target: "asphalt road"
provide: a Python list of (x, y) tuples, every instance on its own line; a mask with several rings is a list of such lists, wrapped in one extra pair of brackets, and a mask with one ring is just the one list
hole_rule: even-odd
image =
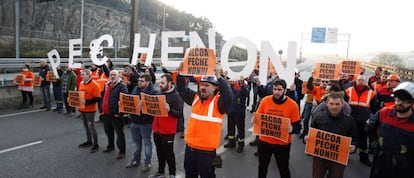
[[(78, 148), (78, 144), (85, 142), (85, 133), (80, 119), (73, 117), (67, 117), (55, 112), (39, 110), (34, 110), (24, 113), (15, 112), (15, 115), (0, 115), (0, 177), (124, 177), (147, 177), (157, 171), (158, 164), (154, 146), (152, 160), (152, 169), (144, 174), (141, 170), (142, 165), (136, 168), (125, 168), (135, 149), (132, 142), (129, 128), (124, 128), (127, 143), (126, 158), (117, 161), (117, 150), (111, 153), (101, 153), (106, 146), (107, 142), (102, 123), (96, 123), (100, 148), (98, 152), (91, 154), (87, 148)], [(216, 177), (229, 178), (237, 177), (250, 178), (257, 177), (258, 160), (254, 153), (258, 147), (247, 145), (254, 137), (249, 130), (246, 134), (246, 145), (243, 153), (238, 153), (233, 149), (224, 149), (222, 145), (226, 143), (223, 138), (219, 150), (224, 161), (223, 168), (216, 169)], [(304, 154), (305, 145), (294, 134), (290, 157), (290, 167), (292, 178), (310, 178), (312, 173), (312, 157)], [(345, 177), (360, 178), (365, 178), (369, 176), (369, 168), (359, 162), (357, 154), (350, 156), (348, 165), (345, 171)], [(177, 169), (177, 177), (184, 177), (183, 161), (185, 144), (183, 139), (176, 136), (175, 141), (175, 150)], [(299, 70), (302, 71), (302, 79), (307, 80), (313, 67), (313, 62), (321, 60), (314, 59), (298, 65)], [(279, 177), (278, 169), (273, 158), (268, 170), (268, 177)], [(251, 128), (250, 119), (252, 114), (246, 110), (246, 129)], [(223, 121), (222, 136), (226, 135), (227, 121)], [(189, 107), (185, 106), (185, 119), (189, 112)]]

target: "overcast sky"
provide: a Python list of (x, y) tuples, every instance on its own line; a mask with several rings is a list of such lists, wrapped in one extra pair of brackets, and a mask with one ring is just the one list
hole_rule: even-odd
[[(226, 40), (236, 36), (243, 36), (253, 41), (260, 50), (260, 40), (269, 40), (275, 49), (286, 49), (288, 41), (296, 41), (299, 49), (302, 40), (303, 53), (313, 53), (322, 51), (335, 53), (341, 55), (346, 54), (348, 36), (343, 34), (350, 34), (350, 42), (349, 46), (350, 54), (362, 52), (391, 51), (389, 52), (414, 51), (414, 26), (412, 18), (414, 15), (413, 5), (408, 1), (403, 0), (385, 1), (371, 1), (351, 0), (343, 1), (321, 0), (292, 0), (284, 1), (262, 0), (246, 1), (248, 0), (160, 0), (180, 10), (191, 13), (197, 17), (203, 16), (208, 18), (213, 23), (216, 30), (222, 34)], [(310, 34), (313, 27), (337, 27), (340, 35), (338, 44), (320, 44), (310, 43)], [(303, 40), (300, 39), (303, 32)]]

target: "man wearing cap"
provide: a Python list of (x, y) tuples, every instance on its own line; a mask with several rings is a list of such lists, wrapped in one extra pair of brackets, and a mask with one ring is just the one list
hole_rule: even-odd
[(372, 138), (376, 139), (375, 145), (376, 149), (374, 153), (374, 159), (370, 174), (370, 178), (384, 178), (388, 177), (409, 178), (414, 177), (414, 116), (413, 112), (414, 100), (414, 83), (410, 82), (404, 82), (394, 89), (395, 106), (392, 108), (384, 107), (369, 119), (366, 124), (365, 130), (369, 133)]
[(391, 108), (395, 105), (394, 98), (392, 95), (393, 93), (393, 89), (397, 87), (399, 85), (400, 81), (400, 77), (396, 74), (390, 74), (387, 78), (387, 86), (378, 91), (377, 95), (379, 107), (377, 108), (380, 109), (383, 107), (389, 107)]
[[(216, 155), (216, 150), (220, 144), (222, 126), (222, 122), (225, 114), (232, 101), (233, 96), (226, 80), (221, 77), (221, 67), (219, 63), (215, 67), (215, 76), (203, 76), (200, 81), (200, 88), (198, 92), (189, 89), (183, 76), (178, 75), (177, 80), (177, 88), (180, 95), (187, 104), (192, 106), (191, 113), (188, 119), (188, 123), (185, 135), (185, 139), (186, 145), (184, 165), (186, 177), (215, 177), (213, 162)], [(181, 72), (182, 66), (182, 62), (177, 70)]]

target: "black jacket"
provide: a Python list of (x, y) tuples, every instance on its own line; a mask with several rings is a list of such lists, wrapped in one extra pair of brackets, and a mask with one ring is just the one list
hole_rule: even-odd
[(173, 85), (173, 86), (172, 90), (161, 93), (162, 94), (166, 96), (166, 100), (170, 107), (170, 109), (169, 114), (173, 116), (178, 118), (183, 117), (183, 110), (184, 102), (180, 95), (179, 95), (177, 91), (176, 86)]
[[(153, 121), (154, 117), (150, 115), (144, 114), (143, 115), (141, 110), (141, 115), (137, 115), (131, 114), (131, 122), (135, 123), (136, 124), (151, 124)], [(149, 84), (148, 88), (147, 89), (143, 91), (137, 87), (136, 85), (131, 93), (131, 94), (136, 95), (140, 95), (141, 93), (142, 92), (146, 94), (153, 95), (157, 95), (158, 93), (154, 88), (152, 84)]]
[(45, 66), (41, 67), (39, 72), (39, 76), (43, 77), (42, 78), (41, 86), (50, 85), (50, 82), (48, 81), (46, 81), (46, 76), (48, 71), (50, 71), (50, 69), (48, 65), (46, 64)]
[(359, 141), (358, 132), (355, 120), (349, 115), (346, 115), (341, 112), (339, 116), (335, 117), (331, 116), (327, 110), (319, 112), (313, 114), (312, 116), (312, 120), (311, 127), (314, 128), (322, 130), (341, 135), (351, 137), (352, 139), (352, 143), (350, 144), (357, 146)]
[[(118, 105), (119, 99), (119, 94), (122, 93), (128, 93), (126, 86), (122, 83), (121, 79), (114, 87), (113, 85), (109, 95), (108, 104), (110, 115), (112, 116), (116, 114), (119, 114), (119, 103)], [(110, 85), (110, 82), (107, 82), (105, 86), (105, 90), (110, 86), (107, 85)], [(105, 91), (103, 92), (105, 93)]]

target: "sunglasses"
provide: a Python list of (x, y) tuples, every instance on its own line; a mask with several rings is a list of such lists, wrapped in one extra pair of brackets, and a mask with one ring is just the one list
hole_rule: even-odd
[(330, 81), (321, 81), (324, 83), (328, 83)]

